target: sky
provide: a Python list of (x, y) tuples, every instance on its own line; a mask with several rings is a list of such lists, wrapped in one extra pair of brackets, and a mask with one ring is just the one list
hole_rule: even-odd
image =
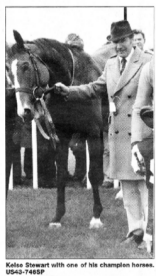
[[(9, 44), (14, 43), (13, 30), (17, 30), (22, 36), (24, 40), (31, 40), (42, 37), (55, 39), (63, 43), (69, 33), (77, 33), (84, 41), (84, 48), (86, 52), (92, 54), (106, 42), (106, 38), (110, 33), (110, 27), (112, 22), (123, 20), (124, 15), (124, 11), (123, 7), (117, 7), (113, 6), (109, 7), (100, 7), (96, 6), (90, 7), (74, 7), (69, 6), (65, 7), (6, 7), (6, 40)], [(130, 23), (132, 29), (142, 29), (146, 37), (145, 49), (154, 48), (154, 7), (127, 7), (127, 19)]]

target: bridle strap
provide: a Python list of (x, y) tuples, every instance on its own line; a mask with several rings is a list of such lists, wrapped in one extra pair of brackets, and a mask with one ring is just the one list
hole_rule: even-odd
[(35, 71), (36, 85), (37, 87), (41, 87), (40, 84), (39, 74), (38, 71), (37, 64), (34, 58), (35, 57), (39, 59), (39, 61), (42, 61), (38, 58), (39, 57), (33, 54), (29, 51), (28, 51), (32, 64)]
[[(34, 68), (35, 72), (36, 83), (36, 87), (34, 88), (19, 88), (15, 89), (15, 92), (22, 92), (31, 94), (33, 92), (35, 99), (35, 91), (39, 88), (41, 88), (43, 90), (43, 94), (46, 95), (51, 92), (55, 90), (55, 85), (54, 85), (51, 87), (45, 88), (45, 89), (40, 86), (40, 81), (38, 73), (38, 69), (36, 63), (34, 59), (35, 56), (47, 69), (49, 72), (49, 69), (43, 60), (37, 55), (31, 53), (30, 49), (26, 48), (25, 49), (27, 53), (28, 53)], [(68, 50), (72, 59), (72, 79), (70, 85), (71, 86), (73, 85), (75, 76), (75, 64), (74, 57), (72, 52), (68, 47)]]
[(32, 94), (33, 90), (32, 88), (16, 88), (15, 91), (16, 93), (19, 92), (27, 93)]

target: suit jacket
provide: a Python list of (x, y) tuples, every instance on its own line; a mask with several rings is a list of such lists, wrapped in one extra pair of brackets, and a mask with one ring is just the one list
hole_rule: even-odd
[[(150, 55), (147, 55), (137, 48), (135, 48), (133, 53), (122, 75), (120, 77), (120, 64), (118, 56), (116, 55), (108, 60), (106, 64), (105, 69), (101, 77), (96, 81), (87, 85), (83, 85), (74, 87), (70, 87), (69, 101), (83, 101), (89, 99), (93, 99), (100, 96), (103, 91), (107, 88), (108, 97), (110, 106), (109, 127), (109, 139), (110, 161), (110, 177), (115, 179), (124, 180), (134, 180), (141, 179), (141, 177), (135, 174), (131, 166), (131, 125), (132, 107), (134, 103), (136, 96), (139, 81), (140, 73), (144, 64), (151, 59)], [(114, 113), (114, 108), (111, 108), (115, 106), (116, 111)]]

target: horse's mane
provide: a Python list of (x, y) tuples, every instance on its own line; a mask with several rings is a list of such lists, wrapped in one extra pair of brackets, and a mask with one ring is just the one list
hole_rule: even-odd
[[(71, 57), (70, 50), (73, 54), (74, 58), (76, 62), (77, 70), (77, 72), (98, 72), (98, 75), (102, 74), (101, 73), (101, 69), (98, 64), (96, 60), (90, 55), (78, 47), (64, 43), (58, 41), (54, 39), (40, 38), (31, 41), (27, 40), (24, 41), (24, 45), (26, 48), (30, 48), (31, 51), (36, 54), (40, 56), (41, 59), (49, 65), (52, 61), (53, 65), (54, 65), (58, 64), (58, 68), (60, 68), (60, 63), (62, 68), (66, 71), (67, 66), (68, 68), (69, 60), (71, 64)], [(16, 43), (10, 48), (9, 53), (9, 58), (12, 58), (14, 55), (22, 53), (21, 54), (25, 52), (24, 48), (20, 49)], [(89, 80), (84, 78), (84, 82), (83, 83), (90, 81), (90, 78)], [(82, 73), (77, 73), (80, 74)]]
[[(32, 52), (39, 55), (44, 61), (47, 61), (54, 60), (55, 62), (60, 61), (60, 56), (63, 61), (67, 60), (70, 56), (70, 54), (69, 50), (74, 53), (75, 56), (81, 58), (82, 61), (86, 63), (90, 63), (91, 61), (91, 57), (86, 53), (78, 47), (73, 46), (65, 43), (60, 42), (54, 39), (40, 38), (31, 41), (27, 40), (24, 41), (24, 46), (30, 48)], [(19, 53), (24, 53), (24, 47), (23, 49), (18, 47), (17, 43), (14, 43), (8, 51), (8, 55), (10, 59), (11, 58), (15, 55)]]
[[(59, 51), (64, 55), (67, 49), (67, 45), (65, 45), (65, 44), (52, 39), (39, 38), (32, 41), (26, 40), (25, 39), (24, 44), (26, 47), (29, 46), (33, 49), (34, 48), (39, 50), (41, 56), (47, 55), (52, 52), (50, 51), (53, 49), (55, 53), (55, 49), (57, 51)], [(12, 45), (9, 50), (9, 57), (12, 57), (18, 53), (24, 52), (24, 48), (22, 48), (20, 49), (17, 44), (18, 43), (16, 43)]]
[[(68, 49), (69, 49), (77, 56), (82, 56), (89, 61), (93, 60), (92, 59), (92, 57), (87, 53), (80, 48), (74, 45), (68, 45), (70, 44), (60, 42), (54, 39), (40, 38), (36, 39), (31, 41), (27, 40), (24, 41), (24, 45), (27, 46), (27, 45), (31, 47), (30, 48), (34, 49), (32, 48), (38, 49), (41, 57), (44, 58), (46, 57), (44, 56), (49, 56), (53, 55), (53, 58), (56, 58), (58, 52), (61, 53), (62, 57), (66, 59), (66, 57)], [(17, 44), (18, 43), (14, 43), (8, 50), (7, 49), (9, 57), (12, 57), (18, 53), (24, 52), (24, 49), (20, 49)]]

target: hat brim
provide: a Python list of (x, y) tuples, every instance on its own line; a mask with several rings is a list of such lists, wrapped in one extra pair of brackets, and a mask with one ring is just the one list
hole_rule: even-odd
[(133, 32), (130, 32), (130, 33), (117, 37), (112, 37), (111, 35), (110, 40), (110, 41), (114, 42), (114, 43), (118, 41), (131, 35), (133, 35)]
[(111, 41), (111, 35), (109, 35), (105, 38), (109, 41)]

